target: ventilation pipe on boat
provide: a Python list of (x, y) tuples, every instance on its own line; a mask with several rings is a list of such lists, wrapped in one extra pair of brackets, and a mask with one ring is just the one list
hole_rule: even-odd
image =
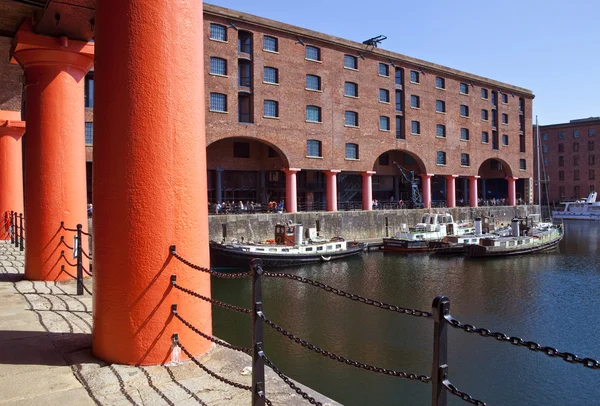
[(514, 237), (518, 237), (520, 234), (519, 218), (513, 218), (512, 223), (512, 234)]
[(482, 219), (481, 217), (477, 217), (476, 219), (475, 217), (475, 225), (474, 223), (475, 229), (475, 234), (478, 235), (482, 235)]
[(296, 225), (295, 244), (296, 246), (302, 245), (303, 239), (303, 226), (299, 224), (297, 225)]

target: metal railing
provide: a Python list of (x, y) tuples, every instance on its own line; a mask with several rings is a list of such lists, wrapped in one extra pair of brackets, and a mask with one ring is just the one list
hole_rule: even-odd
[(25, 241), (24, 235), (23, 218), (24, 220), (23, 213), (18, 213), (14, 211), (11, 211), (9, 217), (7, 227), (8, 232), (10, 236), (11, 245), (12, 244), (21, 251), (25, 250), (24, 249), (24, 239)]
[[(75, 233), (74, 244), (73, 246), (68, 245), (63, 236), (61, 237), (60, 243), (73, 252), (73, 256), (76, 261), (75, 263), (70, 262), (65, 255), (65, 251), (61, 250), (61, 256), (66, 263), (71, 267), (75, 268), (76, 274), (74, 275), (66, 270), (65, 266), (61, 264), (61, 271), (77, 281), (77, 295), (83, 295), (84, 291), (91, 295), (93, 293), (84, 285), (84, 273), (91, 277), (93, 276), (91, 264), (92, 258), (83, 248), (82, 239), (84, 235), (90, 237), (89, 233), (83, 231), (82, 224), (77, 224), (75, 229), (65, 227), (64, 222), (61, 222), (61, 227), (64, 231), (73, 232)], [(84, 255), (90, 262), (90, 268), (88, 271), (83, 265), (83, 259)]]
[[(192, 268), (218, 278), (252, 278), (252, 309), (246, 309), (203, 296), (179, 285), (175, 274), (171, 278), (172, 287), (211, 304), (251, 316), (252, 320), (252, 348), (247, 348), (234, 346), (202, 332), (178, 312), (176, 303), (172, 305), (172, 314), (188, 328), (204, 338), (231, 349), (252, 355), (252, 383), (250, 387), (228, 380), (209, 370), (190, 354), (176, 333), (173, 337), (173, 345), (180, 347), (193, 362), (212, 376), (232, 386), (250, 391), (252, 395), (252, 406), (272, 405), (266, 394), (265, 365), (284, 381), (291, 389), (311, 404), (322, 405), (323, 404), (301, 389), (274, 364), (267, 356), (264, 340), (264, 329), (265, 325), (289, 340), (309, 350), (335, 361), (357, 368), (384, 375), (432, 385), (431, 402), (432, 406), (446, 406), (448, 394), (459, 397), (465, 402), (477, 405), (486, 405), (486, 403), (457, 388), (449, 379), (448, 348), (448, 328), (450, 327), (484, 337), (488, 337), (536, 352), (540, 352), (554, 358), (559, 358), (568, 363), (579, 364), (594, 370), (600, 370), (600, 361), (590, 358), (583, 358), (569, 352), (565, 352), (530, 341), (462, 323), (450, 315), (450, 300), (444, 296), (438, 296), (433, 300), (431, 312), (403, 307), (382, 302), (344, 291), (320, 282), (288, 273), (263, 271), (261, 259), (251, 260), (250, 272), (234, 273), (219, 272), (193, 264), (178, 254), (174, 244), (170, 249), (170, 255)], [(342, 356), (321, 348), (295, 335), (269, 319), (263, 308), (262, 281), (264, 277), (284, 279), (309, 285), (344, 298), (359, 302), (379, 309), (404, 315), (433, 320), (433, 346), (431, 376), (402, 371), (371, 365)]]

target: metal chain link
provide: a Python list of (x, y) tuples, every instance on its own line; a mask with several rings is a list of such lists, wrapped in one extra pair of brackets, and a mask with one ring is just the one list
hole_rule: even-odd
[(251, 355), (252, 352), (251, 349), (235, 346), (233, 345), (218, 339), (213, 336), (210, 336), (204, 333), (195, 327), (176, 312), (178, 311), (174, 310), (173, 309), (172, 314), (186, 326), (197, 334), (210, 341), (214, 343), (230, 349)]
[(217, 374), (209, 369), (201, 363), (195, 358), (193, 356), (179, 340), (175, 338), (175, 344), (180, 347), (182, 351), (186, 354), (186, 356), (200, 368), (210, 375), (218, 380), (236, 388), (245, 390), (252, 391), (252, 387), (247, 385), (240, 384), (227, 379)]
[(251, 314), (252, 312), (251, 310), (222, 302), (215, 299), (209, 298), (199, 294), (191, 290), (184, 288), (180, 286), (174, 281), (172, 281), (172, 286), (179, 290), (180, 290), (190, 295), (220, 307), (226, 308), (230, 310), (246, 314)]
[(466, 402), (479, 406), (486, 406), (488, 405), (484, 402), (474, 398), (468, 394), (459, 390), (451, 383), (447, 380), (444, 380), (442, 383), (445, 388), (451, 393), (456, 396), (459, 397)]
[(218, 278), (233, 279), (247, 278), (251, 275), (249, 272), (237, 273), (227, 273), (215, 271), (211, 269), (202, 267), (194, 264), (188, 261), (179, 255), (178, 255), (173, 245), (170, 250), (171, 255), (186, 265), (196, 270), (207, 273)]
[(569, 352), (562, 352), (554, 348), (547, 346), (543, 346), (533, 341), (526, 341), (518, 337), (508, 336), (503, 333), (497, 332), (491, 332), (490, 330), (483, 328), (476, 328), (475, 326), (468, 324), (464, 324), (448, 315), (446, 319), (451, 326), (455, 328), (460, 329), (468, 333), (476, 333), (483, 337), (491, 337), (501, 341), (508, 342), (516, 346), (524, 347), (535, 352), (541, 352), (551, 357), (556, 357), (573, 364), (581, 364), (590, 369), (600, 369), (600, 362), (591, 358), (581, 358), (574, 354)]
[(303, 391), (297, 386), (284, 374), (269, 360), (263, 352), (258, 353), (264, 361), (266, 365), (274, 371), (285, 383), (299, 395), (306, 400), (311, 404), (319, 406), (323, 406), (321, 402), (319, 402), (312, 397), (307, 393)]
[(262, 312), (258, 312), (258, 316), (269, 326), (286, 337), (298, 344), (306, 348), (331, 359), (351, 366), (386, 375), (426, 383), (430, 382), (431, 378), (425, 375), (418, 375), (384, 368), (370, 365), (349, 359), (322, 349), (294, 335), (270, 320)]
[(370, 299), (354, 294), (348, 293), (342, 290), (330, 286), (323, 283), (306, 278), (286, 273), (263, 272), (263, 276), (275, 278), (286, 278), (310, 285), (349, 299), (386, 310), (419, 317), (432, 318), (433, 316), (431, 312), (401, 307)]

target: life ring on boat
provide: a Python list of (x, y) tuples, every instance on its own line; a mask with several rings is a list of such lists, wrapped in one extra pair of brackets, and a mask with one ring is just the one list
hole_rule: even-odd
[(331, 257), (332, 256), (321, 256), (321, 260), (324, 262), (326, 262), (330, 261)]
[(278, 244), (282, 244), (283, 240), (281, 236), (277, 236), (275, 239), (275, 243)]

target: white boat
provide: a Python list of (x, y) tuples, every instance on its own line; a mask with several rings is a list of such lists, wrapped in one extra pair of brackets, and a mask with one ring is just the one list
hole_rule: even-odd
[(587, 198), (574, 201), (560, 202), (560, 210), (553, 210), (552, 213), (553, 218), (560, 219), (594, 220), (600, 220), (600, 202), (596, 202), (597, 192), (591, 192)]
[[(455, 223), (451, 214), (447, 213), (428, 213), (423, 215), (421, 222), (410, 228), (403, 227), (403, 229), (393, 237), (383, 239), (384, 251), (417, 252), (429, 251), (438, 247), (444, 245), (442, 241), (446, 236), (453, 235), (459, 236), (465, 234), (472, 234), (476, 231), (471, 224), (463, 223)], [(440, 242), (439, 245), (429, 243), (431, 242)]]

